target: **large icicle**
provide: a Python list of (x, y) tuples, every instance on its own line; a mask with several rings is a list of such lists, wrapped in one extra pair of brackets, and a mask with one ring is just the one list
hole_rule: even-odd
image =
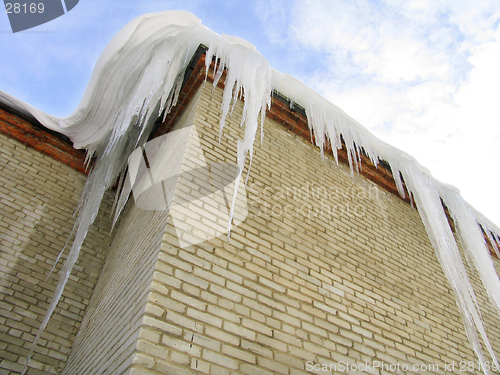
[(230, 235), (231, 225), (239, 186), (247, 155), (249, 155), (251, 164), (254, 143), (258, 127), (259, 115), (262, 127), (266, 111), (270, 108), (272, 87), (272, 71), (270, 65), (266, 59), (256, 51), (254, 46), (238, 38), (226, 36), (213, 35), (210, 44), (206, 58), (206, 69), (208, 73), (213, 58), (217, 58), (219, 67), (213, 83), (214, 87), (218, 84), (223, 67), (228, 69), (223, 93), (222, 112), (220, 123), (220, 137), (224, 126), (226, 118), (231, 109), (231, 102), (235, 102), (240, 94), (245, 97), (241, 126), (245, 125), (244, 139), (237, 142), (237, 157), (238, 171), (229, 215), (228, 230), (228, 236)]
[[(450, 283), (459, 308), (468, 338), (478, 356), (481, 365), (485, 372), (488, 373), (486, 364), (477, 335), (476, 329), (480, 334), (497, 368), (498, 364), (497, 360), (486, 333), (476, 299), (474, 290), (470, 282), (456, 242), (441, 203), (443, 195), (439, 195), (438, 189), (442, 189), (444, 185), (436, 184), (431, 177), (418, 171), (415, 165), (408, 164), (401, 167), (405, 182), (414, 196), (416, 203), (432, 244), (435, 249), (444, 272)], [(492, 264), (490, 256), (484, 242), (484, 237), (479, 235), (480, 230), (477, 223), (463, 200), (455, 191), (447, 188), (444, 201), (458, 226), (461, 234), (465, 241), (466, 248), (471, 256), (492, 301), (498, 307), (494, 300), (500, 291), (498, 277)], [(478, 261), (486, 262), (481, 265)], [(482, 243), (484, 249), (480, 248)], [(465, 228), (466, 225), (471, 227)]]
[[(457, 301), (468, 337), (480, 361), (485, 364), (477, 331), (495, 362), (496, 358), (487, 337), (473, 290), (443, 207), (443, 202), (448, 209), (462, 239), (467, 257), (471, 259), (494, 306), (500, 311), (500, 282), (493, 266), (481, 227), (492, 244), (499, 242), (500, 229), (468, 205), (454, 189), (437, 181), (409, 155), (381, 141), (337, 107), (297, 80), (271, 69), (268, 62), (249, 43), (237, 38), (219, 35), (202, 26), (199, 19), (186, 12), (165, 12), (139, 17), (128, 24), (116, 35), (99, 58), (86, 91), (78, 107), (70, 116), (62, 118), (49, 115), (1, 91), (0, 100), (16, 109), (33, 115), (45, 126), (69, 136), (77, 148), (87, 148), (89, 157), (95, 155), (96, 159), (82, 194), (75, 226), (75, 239), (63, 267), (53, 299), (30, 351), (30, 357), (60, 298), (88, 231), (97, 215), (105, 191), (111, 187), (125, 167), (129, 156), (134, 149), (144, 144), (156, 119), (175, 104), (187, 62), (200, 43), (209, 47), (206, 60), (207, 70), (214, 57), (216, 61), (215, 86), (226, 68), (227, 72), (223, 97), (220, 127), (221, 135), (227, 115), (240, 96), (245, 97), (242, 124), (245, 128), (243, 140), (238, 140), (237, 154), (239, 171), (230, 212), (234, 210), (235, 198), (247, 156), (251, 160), (259, 119), (262, 125), (265, 114), (271, 103), (271, 91), (278, 91), (306, 109), (308, 124), (317, 146), (323, 151), (328, 140), (337, 159), (336, 151), (345, 145), (352, 173), (360, 167), (361, 153), (367, 155), (376, 166), (380, 159), (389, 163), (400, 194), (404, 197), (403, 179), (409, 193), (413, 196), (432, 244)], [(124, 189), (117, 205), (117, 216), (127, 199), (130, 189)]]

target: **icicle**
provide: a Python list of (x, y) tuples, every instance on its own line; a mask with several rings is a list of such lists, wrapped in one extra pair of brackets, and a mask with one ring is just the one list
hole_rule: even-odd
[(488, 230), (488, 233), (491, 234), (491, 235), (493, 239), (493, 246), (498, 257), (500, 258), (500, 237), (496, 236), (495, 234)]
[(400, 171), (396, 168), (394, 164), (391, 164), (390, 166), (395, 183), (399, 193), (402, 198), (405, 198), (406, 195), (404, 189), (403, 184), (401, 179), (401, 175)]
[(492, 248), (498, 258), (499, 256), (500, 258), (500, 254), (498, 245), (493, 234), (488, 230), (484, 230), (484, 228), (481, 228), (483, 233), (487, 236), (488, 239), (490, 244), (491, 244)]
[[(497, 361), (483, 325), (481, 315), (476, 300), (475, 294), (462, 261), (458, 247), (455, 241), (441, 202), (441, 197), (437, 190), (435, 181), (417, 169), (416, 165), (408, 163), (401, 170), (408, 187), (414, 195), (416, 204), (444, 272), (450, 283), (460, 310), (467, 335), (478, 357), (483, 369), (487, 373), (484, 358), (479, 340), (476, 333), (476, 328), (480, 335), (496, 365)], [(450, 189), (446, 189), (445, 204), (453, 211), (454, 217), (458, 217), (459, 226), (470, 225), (477, 227), (477, 225), (468, 214), (466, 207)], [(477, 233), (463, 230), (464, 238), (467, 245), (477, 244), (478, 240)], [(485, 259), (481, 254), (476, 259), (472, 256), (477, 268), (477, 259)], [(443, 190), (443, 185), (438, 184), (438, 189)], [(491, 291), (496, 297), (498, 291)], [(497, 273), (492, 271), (498, 281)], [(499, 286), (497, 281), (494, 287)]]
[(472, 259), (475, 267), (479, 274), (491, 301), (500, 315), (500, 281), (496, 273), (483, 233), (478, 225), (477, 220), (473, 211), (456, 191), (450, 189), (439, 192), (445, 204), (448, 208), (464, 242), (464, 246), (465, 250)]
[(249, 164), (247, 174), (245, 181), (245, 186), (247, 186), (250, 175), (252, 165), (253, 155), (253, 148), (252, 150), (249, 154)]
[(60, 259), (62, 255), (66, 249), (69, 243), (75, 232), (76, 228), (74, 227), (73, 227), (71, 232), (66, 241), (65, 244), (62, 249), (59, 253), (50, 271), (45, 280), (46, 283), (47, 281), (53, 272), (59, 262)]
[(245, 127), (244, 137), (242, 141), (238, 141), (237, 148), (238, 169), (229, 216), (228, 233), (230, 233), (235, 204), (242, 172), (245, 164), (246, 156), (253, 153), (253, 145), (258, 127), (259, 113), (265, 113), (270, 106), (272, 89), (272, 72), (269, 63), (256, 51), (254, 46), (243, 40), (234, 37), (213, 35), (207, 52), (206, 65), (216, 56), (220, 59), (219, 70), (221, 66), (227, 68), (222, 104), (222, 113), (220, 123), (220, 140), (227, 116), (231, 108), (231, 103), (236, 100), (241, 90), (245, 97), (242, 118), (242, 123)]

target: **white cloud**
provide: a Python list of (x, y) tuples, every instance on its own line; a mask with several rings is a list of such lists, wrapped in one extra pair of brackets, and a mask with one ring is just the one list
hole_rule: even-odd
[(284, 0), (276, 0), (271, 2), (266, 0), (257, 0), (254, 5), (255, 7), (255, 13), (260, 20), (265, 34), (269, 39), (269, 43), (283, 45), (287, 43), (288, 12), (287, 11), (288, 2)]
[[(420, 21), (389, 5), (382, 6), (366, 1), (339, 1), (331, 2), (316, 0), (311, 0), (305, 3), (296, 3), (293, 13), (292, 35), (304, 48), (320, 50), (334, 57), (332, 69), (342, 65), (354, 65), (357, 69), (357, 74), (361, 74), (383, 83), (397, 83), (401, 81), (409, 82), (426, 79), (450, 79), (454, 73), (453, 66), (449, 62), (449, 57), (444, 51), (444, 47), (452, 43), (457, 32), (448, 27), (438, 31), (427, 28)], [(450, 54), (457, 55), (454, 50)], [(432, 37), (428, 37), (432, 32)]]
[(413, 155), (439, 179), (458, 187), (469, 202), (500, 225), (500, 206), (496, 194), (498, 182), (494, 161), (500, 160), (500, 115), (496, 109), (500, 91), (500, 76), (498, 65), (500, 58), (500, 36), (497, 27), (500, 17), (500, 3), (493, 1), (471, 2), (466, 1), (402, 0), (387, 0), (381, 5), (362, 0), (352, 2), (344, 1), (311, 0), (294, 4), (290, 34), (303, 48), (323, 53), (324, 66), (303, 80), (370, 129), (379, 137)]

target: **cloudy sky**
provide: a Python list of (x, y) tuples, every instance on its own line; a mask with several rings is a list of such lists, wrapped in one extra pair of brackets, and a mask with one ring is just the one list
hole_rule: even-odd
[(295, 76), (336, 104), (383, 140), (413, 155), (439, 179), (459, 188), (466, 200), (500, 226), (499, 170), (500, 152), (500, 114), (498, 103), (500, 96), (500, 4), (499, 0), (413, 0), (255, 0), (186, 0), (180, 1), (80, 0), (79, 4), (67, 14), (51, 22), (13, 35), (6, 14), (0, 16), (0, 89), (54, 115), (69, 115), (79, 102), (98, 56), (116, 32), (132, 19), (145, 13), (176, 9), (189, 11), (201, 18), (204, 24), (216, 32), (238, 36), (252, 42), (277, 70)]

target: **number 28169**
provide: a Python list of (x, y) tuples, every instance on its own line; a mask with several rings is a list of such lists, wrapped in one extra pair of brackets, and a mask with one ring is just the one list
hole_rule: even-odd
[(18, 3), (5, 3), (6, 9), (6, 13), (12, 13), (16, 14), (23, 13), (43, 13), (44, 11), (44, 4), (42, 3), (32, 3), (28, 5), (27, 3), (22, 4)]

